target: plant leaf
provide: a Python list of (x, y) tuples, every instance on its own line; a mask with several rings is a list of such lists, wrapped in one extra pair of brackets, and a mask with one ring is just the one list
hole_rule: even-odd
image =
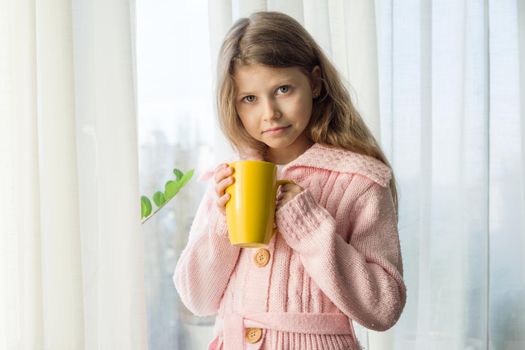
[(153, 196), (153, 200), (157, 206), (158, 207), (159, 207), (163, 206), (166, 202), (165, 197), (163, 192), (159, 191), (156, 191)]
[(165, 200), (168, 201), (172, 199), (179, 191), (181, 187), (179, 186), (178, 182), (170, 180), (165, 185), (165, 193), (164, 191)]
[(183, 172), (176, 168), (173, 171), (174, 175), (176, 176), (176, 180), (179, 181), (183, 175)]
[(142, 218), (144, 218), (150, 215), (152, 210), (152, 207), (151, 202), (148, 197), (144, 196), (141, 196), (141, 214)]
[(179, 181), (181, 189), (184, 185), (188, 184), (187, 183), (192, 177), (194, 173), (194, 169), (191, 169), (191, 170), (185, 173)]
[[(165, 184), (165, 189), (164, 193), (160, 191), (155, 192), (153, 196), (153, 200), (159, 209), (172, 199), (180, 190), (184, 186), (187, 184), (194, 174), (194, 168), (184, 174), (180, 170), (175, 168), (173, 171), (176, 177), (176, 181), (170, 180)], [(141, 212), (142, 218), (146, 218), (150, 215), (152, 211), (152, 207), (151, 202), (148, 197), (142, 195), (141, 200)], [(157, 210), (155, 213), (159, 211)]]

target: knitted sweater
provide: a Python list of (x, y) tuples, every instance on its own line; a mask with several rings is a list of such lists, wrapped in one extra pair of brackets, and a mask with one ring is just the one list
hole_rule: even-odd
[(239, 248), (229, 243), (225, 217), (216, 207), (214, 194), (211, 187), (202, 200), (191, 228), (189, 241), (177, 264), (173, 279), (183, 303), (196, 315), (218, 314), (214, 331), (216, 336), (210, 348), (233, 350), (244, 349), (361, 349), (353, 330), (352, 321), (377, 331), (387, 330), (396, 323), (405, 305), (406, 294), (395, 210), (388, 185), (391, 177), (390, 168), (374, 158), (348, 151), (316, 144), (282, 168), (282, 178), (293, 180), (305, 190), (277, 210), (275, 220), (278, 231), (266, 249), (264, 267), (255, 260), (260, 258), (260, 248)]

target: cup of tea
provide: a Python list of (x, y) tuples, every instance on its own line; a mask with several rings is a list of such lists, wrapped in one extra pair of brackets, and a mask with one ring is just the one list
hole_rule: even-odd
[(288, 180), (276, 180), (277, 167), (274, 163), (256, 160), (240, 160), (228, 164), (233, 170), (234, 183), (226, 189), (226, 193), (231, 194), (226, 206), (226, 219), (231, 244), (245, 248), (262, 247), (268, 245), (273, 235), (274, 220), (277, 190), (282, 185), (295, 182)]

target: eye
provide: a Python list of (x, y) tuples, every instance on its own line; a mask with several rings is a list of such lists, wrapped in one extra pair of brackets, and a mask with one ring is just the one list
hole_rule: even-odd
[(254, 95), (248, 95), (243, 98), (243, 101), (250, 103), (251, 103), (255, 102), (256, 98)]
[(278, 93), (283, 94), (285, 94), (289, 92), (290, 88), (290, 86), (288, 85), (285, 85), (281, 86), (277, 89)]

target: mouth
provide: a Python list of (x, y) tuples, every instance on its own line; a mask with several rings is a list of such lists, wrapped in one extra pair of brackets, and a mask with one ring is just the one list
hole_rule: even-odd
[(271, 134), (278, 133), (285, 130), (286, 129), (287, 129), (292, 125), (288, 125), (288, 126), (279, 127), (270, 129), (263, 131), (263, 133), (269, 133)]

